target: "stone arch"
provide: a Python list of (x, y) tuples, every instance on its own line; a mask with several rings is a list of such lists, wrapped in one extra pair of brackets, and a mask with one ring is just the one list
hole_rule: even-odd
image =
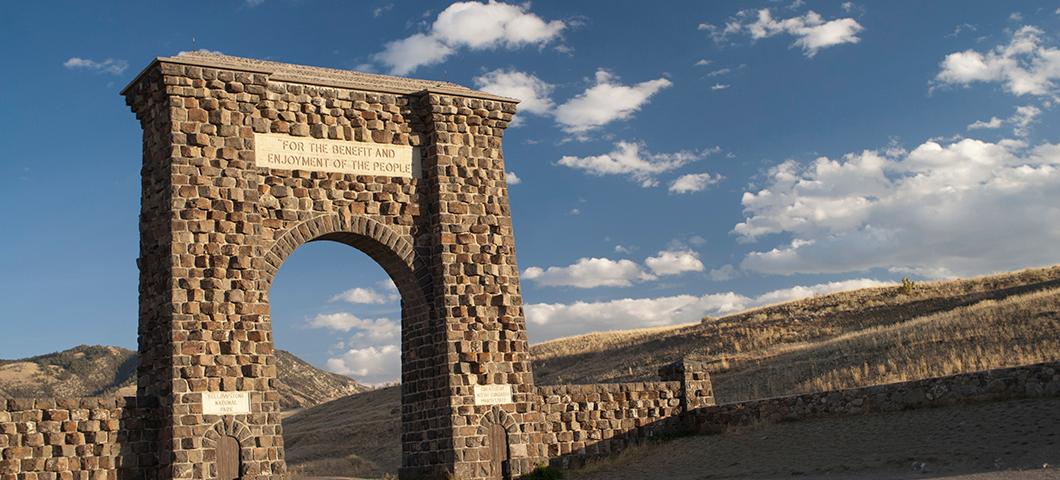
[[(206, 429), (202, 437), (203, 457), (203, 463), (197, 467), (203, 470), (195, 473), (194, 478), (211, 479), (218, 478), (220, 468), (218, 459), (217, 449), (225, 437), (230, 437), (235, 439), (239, 447), (239, 458), (237, 464), (247, 464), (247, 460), (252, 458), (253, 448), (255, 444), (253, 432), (245, 423), (230, 416), (226, 416)], [(239, 477), (254, 473), (239, 471)]]
[(417, 309), (427, 305), (422, 286), (424, 268), (415, 260), (414, 249), (410, 240), (379, 221), (363, 215), (353, 215), (342, 212), (313, 217), (290, 228), (273, 243), (265, 255), (264, 279), (266, 292), (270, 288), (277, 272), (289, 255), (302, 245), (309, 242), (328, 240), (349, 245), (365, 253), (384, 269), (395, 283), (401, 295), (404, 307)]

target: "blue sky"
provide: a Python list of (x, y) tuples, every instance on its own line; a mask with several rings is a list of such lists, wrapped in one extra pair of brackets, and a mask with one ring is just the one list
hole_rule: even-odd
[[(240, 56), (451, 81), (523, 99), (517, 124), (506, 133), (505, 150), (529, 333), (533, 341), (596, 330), (666, 325), (817, 293), (895, 281), (972, 275), (1057, 263), (1060, 255), (1060, 135), (1056, 103), (1060, 94), (1060, 12), (1055, 2), (671, 2), (664, 8), (644, 8), (643, 2), (536, 2), (529, 4), (370, 1), (366, 2), (255, 1), (158, 3), (23, 3), (0, 18), (0, 41), (7, 73), (0, 78), (0, 202), (5, 222), (0, 244), (0, 358), (17, 358), (86, 343), (135, 347), (140, 128), (117, 92), (155, 57), (202, 49)], [(361, 253), (339, 244), (303, 246), (283, 267), (271, 294), (276, 343), (318, 365), (373, 383), (397, 378), (398, 306), (382, 270)]]

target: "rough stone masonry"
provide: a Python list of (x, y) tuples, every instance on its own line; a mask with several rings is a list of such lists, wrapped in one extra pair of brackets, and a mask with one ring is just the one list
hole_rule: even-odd
[[(122, 92), (144, 129), (140, 228), (140, 300), (138, 390), (135, 400), (31, 400), (8, 403), (0, 438), (1, 479), (101, 478), (198, 479), (236, 476), (249, 479), (286, 478), (268, 293), (275, 273), (288, 255), (305, 242), (329, 240), (356, 247), (378, 262), (396, 283), (402, 298), (402, 478), (514, 479), (541, 464), (595, 453), (600, 442), (616, 448), (649, 434), (656, 421), (713, 401), (706, 373), (677, 366), (668, 382), (542, 390), (534, 387), (520, 291), (502, 149), (502, 136), (516, 109), (516, 101), (450, 84), (199, 53), (156, 59)], [(80, 418), (58, 423), (64, 413)]]

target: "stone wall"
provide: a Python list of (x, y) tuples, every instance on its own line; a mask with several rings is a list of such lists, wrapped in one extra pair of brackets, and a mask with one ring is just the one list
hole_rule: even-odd
[(157, 434), (155, 411), (149, 406), (139, 407), (135, 398), (120, 398), (0, 399), (0, 480), (41, 480), (72, 479), (113, 480), (120, 478), (151, 479), (144, 473), (153, 471), (157, 459), (153, 435)]
[(723, 431), (728, 427), (796, 420), (824, 416), (840, 416), (935, 407), (961, 403), (1000, 400), (1016, 398), (1051, 397), (1060, 395), (1060, 361), (1038, 364), (853, 389), (805, 394), (713, 406), (692, 411), (690, 420), (697, 430), (705, 433)]
[(715, 404), (709, 376), (703, 363), (683, 359), (660, 370), (660, 376), (665, 381), (609, 384), (538, 386), (543, 423), (543, 442), (547, 447), (547, 455), (558, 465), (565, 467), (575, 465), (588, 458), (608, 455), (652, 437), (680, 433), (684, 428), (682, 415), (691, 409)]

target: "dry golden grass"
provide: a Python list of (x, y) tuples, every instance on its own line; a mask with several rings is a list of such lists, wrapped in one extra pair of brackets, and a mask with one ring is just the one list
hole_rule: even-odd
[[(560, 339), (531, 347), (537, 384), (614, 382), (656, 379), (658, 367), (688, 355), (709, 361), (718, 401), (724, 402), (892, 382), (1060, 359), (1060, 266), (964, 280), (924, 283), (904, 290), (899, 286), (843, 292), (760, 308), (691, 325), (590, 334)], [(400, 461), (399, 432), (400, 402), (396, 387), (355, 395), (300, 412), (283, 421), (289, 466), (296, 476), (374, 476), (395, 470)]]
[[(913, 288), (883, 287), (836, 293), (755, 309), (693, 325), (586, 335), (532, 346), (537, 384), (637, 381), (654, 378), (659, 367), (688, 354), (711, 362), (718, 400), (733, 401), (802, 392), (859, 386), (985, 369), (1060, 358), (1054, 338), (1060, 336), (1051, 300), (1060, 295), (1060, 266), (960, 280), (917, 283)], [(995, 321), (985, 322), (982, 317), (996, 316)]]
[(756, 352), (721, 357), (713, 364), (715, 387), (724, 400), (741, 400), (804, 392), (824, 391), (911, 380), (1048, 361), (1060, 359), (1060, 289), (1049, 290), (997, 300), (985, 300), (977, 304), (894, 324), (872, 327), (819, 341), (782, 345)]

